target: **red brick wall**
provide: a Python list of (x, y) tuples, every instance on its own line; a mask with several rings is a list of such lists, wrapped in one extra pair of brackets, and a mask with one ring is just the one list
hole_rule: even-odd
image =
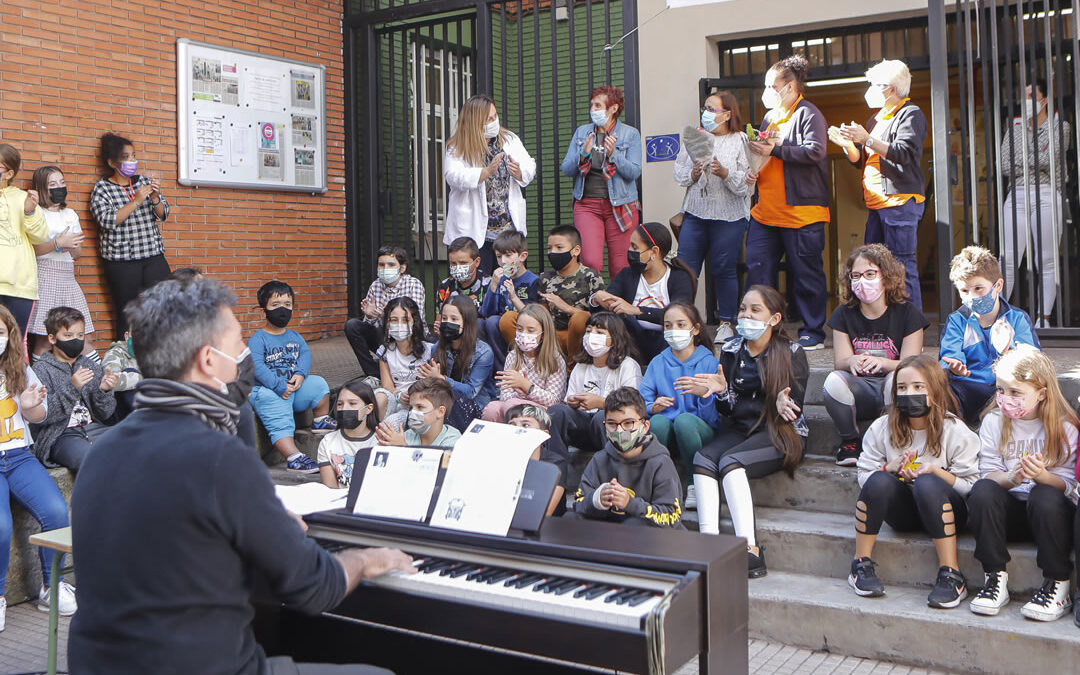
[[(108, 130), (133, 139), (142, 170), (158, 172), (173, 211), (162, 229), (171, 266), (196, 266), (231, 286), (239, 299), (237, 314), (249, 332), (262, 323), (254, 292), (264, 281), (277, 277), (291, 283), (299, 295), (293, 325), (310, 339), (339, 331), (346, 316), (347, 295), (344, 206), (344, 105), (340, 0), (178, 0), (3, 0), (0, 4), (0, 139), (20, 149), (24, 161), (14, 183), (26, 189), (33, 170), (44, 163), (57, 164), (65, 171), (71, 205), (79, 214), (86, 237), (76, 271), (96, 322), (98, 347), (112, 336), (112, 307), (97, 255), (96, 228), (88, 209), (89, 192), (97, 179), (97, 139)], [(178, 37), (322, 64), (327, 68), (326, 120), (328, 192), (323, 195), (213, 188), (190, 188), (177, 185), (176, 41)]]

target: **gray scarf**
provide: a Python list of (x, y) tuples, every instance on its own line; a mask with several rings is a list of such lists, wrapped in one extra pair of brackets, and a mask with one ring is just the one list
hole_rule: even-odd
[(161, 410), (167, 412), (178, 412), (194, 415), (212, 428), (236, 436), (239, 413), (239, 408), (229, 400), (227, 396), (199, 384), (161, 379), (144, 379), (137, 386), (134, 405), (135, 409)]

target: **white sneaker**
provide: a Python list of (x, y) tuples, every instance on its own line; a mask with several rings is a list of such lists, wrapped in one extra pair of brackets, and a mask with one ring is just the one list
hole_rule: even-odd
[(4, 630), (6, 626), (6, 610), (7, 606), (6, 597), (0, 596), (0, 633)]
[[(59, 601), (58, 610), (60, 616), (68, 616), (72, 615), (76, 612), (77, 608), (75, 588), (66, 582), (62, 581), (59, 584)], [(49, 612), (50, 593), (50, 589), (43, 585), (39, 591), (37, 607), (40, 611)]]
[(687, 488), (686, 493), (686, 497), (684, 503), (684, 510), (696, 510), (697, 503), (696, 502), (696, 494), (695, 485), (691, 483)]
[(1002, 607), (1011, 602), (1007, 587), (1008, 583), (1008, 573), (1003, 571), (984, 574), (984, 583), (981, 590), (971, 602), (969, 607), (972, 612), (977, 614), (991, 616), (997, 615)]
[(1042, 621), (1053, 621), (1061, 617), (1071, 609), (1072, 601), (1069, 592), (1069, 579), (1061, 581), (1046, 579), (1043, 585), (1034, 595), (1031, 600), (1022, 607), (1021, 614), (1027, 618)]
[(714, 344), (721, 344), (735, 335), (735, 331), (731, 323), (722, 320), (718, 325), (714, 339)]

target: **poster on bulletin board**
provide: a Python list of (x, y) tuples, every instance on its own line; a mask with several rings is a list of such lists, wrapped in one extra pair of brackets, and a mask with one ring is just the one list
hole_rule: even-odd
[(187, 40), (177, 39), (177, 67), (179, 183), (183, 185), (314, 192), (326, 192), (325, 66)]

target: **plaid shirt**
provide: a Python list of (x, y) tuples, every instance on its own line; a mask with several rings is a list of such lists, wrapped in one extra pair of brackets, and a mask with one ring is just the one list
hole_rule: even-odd
[(386, 286), (381, 280), (377, 279), (371, 284), (365, 297), (367, 301), (374, 304), (379, 313), (379, 318), (362, 317), (364, 322), (380, 326), (382, 314), (387, 303), (392, 299), (406, 295), (415, 301), (423, 318), (425, 311), (425, 289), (420, 279), (404, 273), (399, 279), (397, 283), (391, 287)]
[(135, 176), (130, 185), (119, 185), (105, 178), (98, 181), (91, 194), (91, 213), (99, 225), (100, 253), (103, 259), (113, 261), (127, 261), (140, 260), (164, 253), (163, 241), (157, 222), (167, 219), (170, 208), (164, 197), (159, 195), (164, 206), (164, 216), (159, 219), (148, 196), (121, 224), (116, 224), (116, 212), (130, 202), (140, 187), (151, 184), (146, 176)]

